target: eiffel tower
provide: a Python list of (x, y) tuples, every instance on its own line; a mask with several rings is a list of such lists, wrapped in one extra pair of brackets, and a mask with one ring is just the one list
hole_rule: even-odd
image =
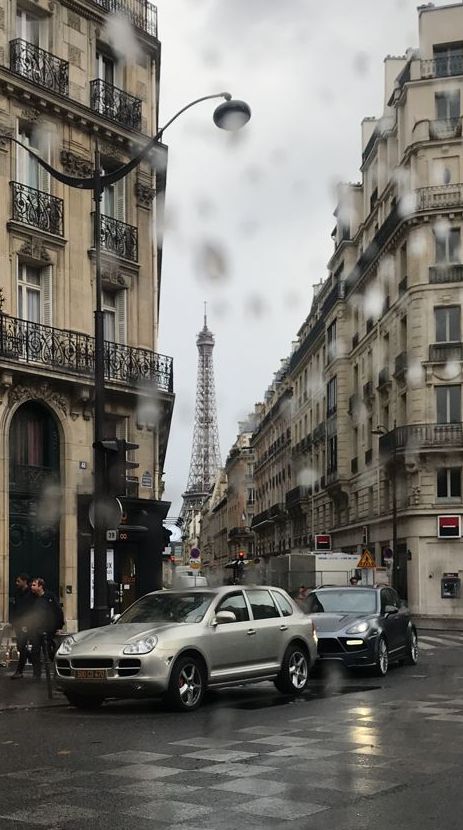
[(217, 417), (213, 362), (214, 336), (207, 326), (206, 302), (204, 316), (204, 326), (197, 336), (198, 362), (195, 417), (190, 467), (186, 491), (182, 494), (183, 502), (179, 521), (179, 525), (187, 529), (192, 514), (200, 509), (214, 482), (216, 474), (221, 466)]

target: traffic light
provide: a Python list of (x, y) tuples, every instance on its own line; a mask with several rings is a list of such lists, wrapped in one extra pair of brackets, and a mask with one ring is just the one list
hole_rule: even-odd
[(240, 551), (238, 555), (239, 560), (243, 562), (246, 557), (246, 553), (244, 551)]
[(127, 452), (138, 449), (139, 445), (134, 443), (128, 442), (124, 439), (114, 439), (112, 440), (103, 440), (93, 447), (98, 446), (101, 450), (101, 461), (104, 465), (105, 477), (105, 487), (107, 495), (114, 496), (124, 496), (127, 492), (127, 472), (138, 467), (138, 463), (127, 459)]

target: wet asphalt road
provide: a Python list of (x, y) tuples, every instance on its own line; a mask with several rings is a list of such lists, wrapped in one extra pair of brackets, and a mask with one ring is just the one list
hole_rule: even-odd
[(386, 679), (379, 680), (364, 673), (348, 677), (336, 671), (314, 679), (309, 691), (299, 700), (281, 697), (269, 683), (210, 694), (203, 708), (189, 715), (175, 714), (152, 702), (108, 703), (100, 711), (86, 713), (67, 707), (60, 698), (49, 707), (44, 688), (33, 692), (26, 677), (20, 689), (0, 678), (0, 829), (45, 827), (66, 830), (154, 828), (161, 830), (234, 830), (238, 828), (309, 828), (313, 830), (387, 830), (394, 826), (415, 830), (461, 828), (463, 753), (463, 634), (422, 633), (423, 653), (417, 667), (392, 667)]

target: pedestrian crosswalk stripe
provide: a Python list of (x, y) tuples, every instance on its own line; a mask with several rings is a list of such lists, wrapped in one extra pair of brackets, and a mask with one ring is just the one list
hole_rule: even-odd
[(422, 641), (423, 640), (419, 638), (418, 645), (419, 650), (423, 651), (432, 650), (434, 649), (434, 646), (430, 644), (427, 644)]
[(433, 636), (425, 635), (425, 637), (421, 637), (420, 639), (428, 643), (435, 643), (439, 645), (447, 646), (454, 645), (460, 645), (461, 643), (455, 641), (448, 638), (438, 637)]

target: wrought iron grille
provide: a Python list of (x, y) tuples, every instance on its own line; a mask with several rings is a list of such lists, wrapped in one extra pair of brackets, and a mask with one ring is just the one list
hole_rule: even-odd
[(421, 60), (421, 77), (425, 78), (454, 76), (463, 74), (463, 53), (451, 53), (444, 56), (431, 59)]
[(22, 39), (15, 39), (10, 42), (10, 70), (36, 84), (66, 96), (69, 94), (69, 63), (42, 49)]
[(134, 25), (152, 37), (157, 38), (157, 7), (147, 0), (95, 0), (96, 3), (110, 13), (115, 13), (119, 15), (126, 15)]
[[(66, 371), (87, 376), (94, 376), (95, 342), (92, 336), (68, 330), (63, 330), (23, 320), (0, 313), (0, 356), (7, 359), (47, 366), (60, 371)], [(158, 389), (165, 392), (173, 392), (173, 361), (171, 357), (159, 354), (146, 349), (137, 348), (105, 341), (104, 352), (105, 378), (109, 381), (120, 381), (132, 385), (155, 384)]]
[(12, 190), (12, 216), (13, 220), (36, 227), (43, 231), (62, 236), (64, 232), (63, 225), (63, 200), (59, 198), (17, 182), (11, 182)]
[[(105, 215), (101, 215), (100, 220), (100, 229), (101, 247), (105, 250), (123, 258), (136, 262), (138, 259), (138, 231), (137, 227), (132, 226), (113, 218)], [(95, 218), (93, 213), (93, 220), (95, 223)]]
[(142, 104), (141, 100), (131, 95), (119, 88), (107, 83), (99, 78), (90, 82), (90, 104), (92, 109), (105, 117), (131, 129), (139, 130), (141, 126), (141, 114)]
[(455, 423), (437, 423), (419, 424), (399, 426), (379, 438), (379, 449), (381, 454), (389, 455), (397, 451), (412, 449), (417, 452), (428, 447), (463, 447), (463, 425), (460, 421)]

